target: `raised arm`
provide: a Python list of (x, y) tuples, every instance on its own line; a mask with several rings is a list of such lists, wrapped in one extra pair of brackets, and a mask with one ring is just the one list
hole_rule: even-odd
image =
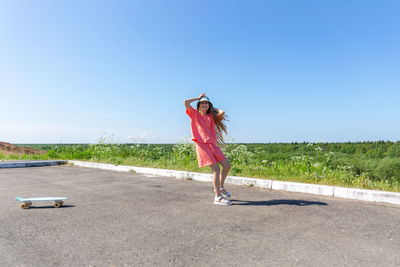
[(186, 109), (189, 109), (191, 106), (190, 105), (192, 102), (200, 100), (200, 99), (207, 94), (204, 93), (199, 96), (200, 97), (188, 99), (184, 101), (184, 102)]

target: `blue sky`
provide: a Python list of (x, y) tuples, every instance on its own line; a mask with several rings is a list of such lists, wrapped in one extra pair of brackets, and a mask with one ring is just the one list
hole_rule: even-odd
[(0, 0), (0, 99), (2, 115), (0, 119), (0, 141), (15, 143), (94, 143), (102, 136), (117, 142), (137, 141), (155, 143), (174, 143), (190, 138), (190, 121), (185, 112), (183, 100), (207, 93), (214, 105), (226, 111), (230, 119), (228, 123), (229, 139), (234, 142), (345, 142), (349, 141), (400, 140), (400, 11), (400, 1), (313, 1), (309, 0), (257, 1), (212, 0), (190, 1), (185, 0), (143, 1), (11, 1)]

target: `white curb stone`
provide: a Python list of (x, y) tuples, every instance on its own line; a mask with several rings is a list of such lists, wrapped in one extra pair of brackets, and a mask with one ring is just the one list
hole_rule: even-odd
[[(360, 200), (374, 202), (380, 202), (400, 205), (400, 193), (360, 189), (348, 188), (332, 186), (309, 184), (261, 179), (244, 177), (228, 176), (226, 182), (230, 184), (251, 186), (276, 190), (312, 194), (342, 198)], [(212, 174), (206, 174), (193, 172), (179, 171), (163, 169), (139, 167), (98, 163), (69, 160), (68, 163), (77, 166), (125, 172), (134, 171), (138, 173), (171, 177), (175, 177), (179, 179), (184, 179), (189, 178), (200, 181), (208, 182), (212, 182)]]
[(33, 161), (29, 160), (27, 161), (18, 161), (12, 162), (7, 161), (3, 162), (0, 162), (0, 169), (3, 168), (20, 168), (33, 167), (37, 167), (50, 166), (67, 164), (68, 161), (64, 160), (37, 160)]
[(120, 165), (107, 164), (90, 162), (77, 161), (73, 160), (70, 160), (67, 162), (76, 166), (102, 169), (109, 170), (126, 172), (133, 171), (139, 173), (155, 175), (173, 177), (180, 179), (191, 178), (196, 180), (209, 182), (212, 181), (212, 174), (205, 174), (192, 172), (180, 171), (164, 169), (151, 168)]
[(369, 190), (338, 187), (334, 187), (334, 197), (341, 198), (354, 199), (367, 201), (378, 202), (382, 202), (394, 204), (400, 204), (400, 193), (381, 191)]
[(240, 177), (232, 176), (228, 176), (226, 180), (226, 183), (238, 185), (253, 186), (263, 188), (271, 189), (272, 184), (272, 180), (260, 179), (254, 178)]
[(310, 184), (291, 182), (279, 181), (273, 181), (272, 184), (272, 189), (274, 190), (278, 190), (292, 192), (297, 192), (304, 193), (321, 195), (326, 196), (334, 196), (334, 188), (331, 186), (320, 185)]

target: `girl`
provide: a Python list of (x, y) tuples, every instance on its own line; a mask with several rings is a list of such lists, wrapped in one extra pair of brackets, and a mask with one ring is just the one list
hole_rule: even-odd
[[(215, 195), (214, 204), (225, 205), (231, 205), (231, 194), (224, 189), (224, 183), (229, 171), (231, 167), (230, 163), (217, 144), (219, 145), (224, 144), (223, 133), (227, 133), (225, 124), (221, 121), (225, 120), (225, 115), (224, 111), (213, 107), (208, 97), (203, 92), (199, 97), (185, 100), (184, 103), (186, 108), (186, 112), (189, 116), (191, 120), (192, 139), (195, 143), (199, 167), (210, 166), (214, 174), (213, 177), (213, 182)], [(195, 101), (198, 101), (196, 110), (190, 104)], [(221, 172), (218, 163), (222, 164), (222, 170)]]

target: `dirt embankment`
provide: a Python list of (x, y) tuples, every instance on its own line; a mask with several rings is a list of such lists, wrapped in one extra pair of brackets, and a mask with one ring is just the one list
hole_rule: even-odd
[(42, 154), (46, 153), (46, 152), (42, 150), (34, 149), (26, 147), (22, 147), (8, 143), (4, 142), (0, 142), (0, 153), (2, 153), (4, 155), (24, 154), (32, 155), (37, 154)]

